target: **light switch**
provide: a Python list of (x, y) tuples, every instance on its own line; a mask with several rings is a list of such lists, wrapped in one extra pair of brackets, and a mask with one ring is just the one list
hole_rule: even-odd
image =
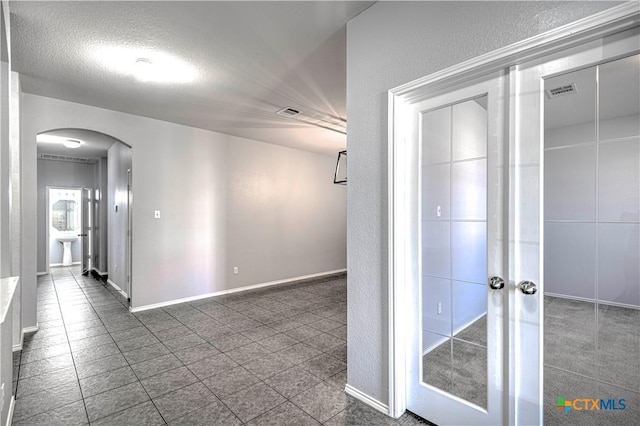
[(154, 213), (154, 217), (155, 219), (159, 219), (161, 216), (160, 210), (155, 210)]
[(441, 207), (439, 204), (436, 209), (436, 215), (437, 217), (441, 217), (442, 214)]
[(236, 267), (233, 267), (233, 274), (235, 275), (239, 274), (239, 269), (236, 265)]

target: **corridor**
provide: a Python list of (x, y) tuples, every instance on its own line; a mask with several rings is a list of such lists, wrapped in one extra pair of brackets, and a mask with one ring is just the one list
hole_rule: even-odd
[(90, 277), (85, 277), (75, 268), (53, 268), (50, 275), (40, 277), (38, 283), (38, 332), (25, 336), (24, 351), (14, 353), (14, 387), (17, 396), (13, 425), (80, 425), (152, 425), (161, 424), (196, 425), (274, 425), (419, 424), (421, 420), (409, 414), (394, 421), (345, 394), (346, 372), (346, 276), (216, 297), (131, 314), (125, 306), (126, 302), (114, 289)]

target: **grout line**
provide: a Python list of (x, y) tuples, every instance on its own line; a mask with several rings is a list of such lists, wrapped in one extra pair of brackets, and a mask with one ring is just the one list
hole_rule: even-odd
[[(113, 338), (112, 333), (107, 329), (102, 317), (98, 311), (96, 310), (96, 306), (93, 305), (93, 298), (96, 298), (96, 296), (100, 296), (100, 294), (94, 294), (84, 287), (83, 284), (86, 284), (83, 279), (78, 280), (72, 273), (71, 279), (66, 279), (69, 278), (65, 276), (65, 285), (73, 281), (75, 286), (77, 286), (79, 291), (83, 294), (83, 298), (72, 299), (75, 300), (84, 300), (86, 305), (91, 308), (85, 312), (93, 312), (98, 318), (83, 321), (79, 321), (72, 323), (74, 324), (91, 321), (99, 320), (100, 324), (105, 328), (106, 332), (102, 334), (94, 336), (84, 337), (86, 338), (75, 340), (78, 341), (104, 335), (109, 335), (118, 350), (120, 355), (124, 356), (124, 354)], [(248, 319), (257, 323), (256, 327), (268, 326), (268, 325), (273, 323), (275, 321), (266, 322), (263, 320), (256, 319), (251, 316), (243, 315), (240, 309), (244, 306), (246, 306), (245, 302), (250, 304), (254, 299), (252, 298), (261, 298), (265, 297), (269, 298), (275, 292), (270, 291), (260, 292), (252, 293), (249, 299), (240, 297), (241, 298), (226, 298), (226, 303), (228, 304), (216, 302), (217, 303), (224, 307), (242, 315)], [(304, 288), (309, 286), (313, 284), (319, 284), (325, 282), (329, 282), (336, 278), (331, 279), (324, 279), (320, 281), (312, 283), (304, 283), (298, 284), (294, 286), (290, 286), (289, 285), (290, 289), (300, 290), (312, 297), (304, 297), (296, 298), (296, 301), (301, 301), (303, 305), (305, 301), (312, 301), (312, 300), (325, 298), (322, 293), (316, 294), (316, 293), (304, 291)], [(291, 316), (284, 318), (285, 321), (290, 319), (293, 321), (296, 316), (303, 315), (310, 313), (311, 306), (304, 309), (301, 309), (295, 306), (288, 305), (289, 310), (296, 310), (295, 314)], [(79, 383), (79, 379), (77, 371), (75, 359), (73, 356), (73, 350), (71, 350), (71, 343), (68, 339), (68, 334), (66, 321), (65, 321), (63, 316), (61, 316), (62, 323), (65, 328), (65, 336), (67, 339), (67, 344), (70, 350), (70, 355), (74, 364), (74, 368), (76, 372), (76, 377)], [(312, 318), (315, 320), (308, 323), (300, 324), (300, 326), (310, 326), (317, 321), (321, 321), (329, 320), (333, 321), (335, 316), (340, 314), (339, 312), (328, 317), (314, 314), (318, 318)], [(338, 346), (330, 348), (323, 350), (313, 347), (320, 352), (319, 353), (318, 357), (321, 356), (326, 355), (341, 362), (343, 361), (334, 355), (329, 353), (335, 350), (339, 345)], [(319, 332), (318, 336), (315, 336), (311, 338), (301, 342), (297, 338), (295, 344), (304, 343), (308, 341), (316, 338), (319, 336), (326, 335), (338, 339), (344, 343), (344, 339), (321, 330), (318, 330)], [(63, 311), (60, 306), (60, 298), (58, 292), (58, 287), (53, 279), (51, 285), (53, 287), (53, 291), (50, 293), (55, 293), (57, 301), (57, 307), (59, 312)], [(195, 333), (190, 327), (175, 316), (169, 312), (162, 309), (160, 311), (165, 313), (175, 320), (181, 325), (188, 328), (192, 332), (197, 336), (202, 337)], [(159, 397), (166, 395), (170, 393), (191, 385), (198, 383), (203, 383), (201, 384), (210, 391), (211, 391), (204, 383), (199, 377), (197, 382), (177, 388), (163, 395), (159, 395)], [(175, 353), (181, 350), (185, 349), (189, 349), (191, 347), (177, 349), (174, 351), (166, 346), (164, 341), (159, 341), (162, 345), (164, 347), (168, 350), (171, 355), (175, 356)], [(309, 361), (310, 360), (306, 360), (301, 363), (294, 364), (290, 367), (282, 371), (275, 373), (269, 377), (279, 374), (288, 370), (292, 368), (299, 368), (302, 363)], [(335, 386), (327, 381), (327, 379), (323, 379), (305, 370), (304, 371), (313, 376), (319, 378), (317, 379), (335, 389)], [(193, 309), (202, 313), (208, 318), (212, 318), (205, 312), (199, 310), (198, 308), (187, 303), (185, 306), (189, 306), (189, 308)], [(148, 324), (141, 322), (144, 327), (148, 330), (150, 334), (157, 338), (158, 336), (154, 332), (149, 329), (148, 325), (156, 322), (152, 322)], [(254, 305), (261, 309), (266, 310), (274, 314), (279, 314), (282, 310), (276, 312), (258, 305)], [(88, 419), (88, 413), (86, 407), (84, 395), (80, 386), (83, 403), (85, 407), (85, 411)], [(212, 393), (229, 411), (233, 413), (219, 397), (212, 392)], [(265, 379), (262, 379), (256, 376), (260, 383), (263, 383), (271, 388), (265, 381)], [(203, 338), (204, 342), (203, 344), (207, 344), (211, 345), (215, 348), (215, 345), (212, 345), (211, 342)], [(238, 334), (242, 335), (242, 331), (235, 331), (237, 330), (232, 328), (233, 334)], [(158, 343), (152, 343), (154, 344), (142, 346), (141, 348), (131, 349), (134, 350), (142, 349), (149, 346), (157, 344)], [(276, 334), (286, 334), (287, 330), (285, 331), (281, 330), (275, 330), (279, 333)], [(336, 329), (344, 326), (341, 321), (336, 321), (339, 325)], [(205, 407), (200, 407), (183, 415), (187, 415), (190, 413), (198, 410)], [(176, 368), (186, 367), (186, 364), (180, 360), (181, 366)], [(269, 351), (269, 355), (271, 355), (279, 351), (271, 351), (268, 347)], [(127, 363), (128, 367), (131, 368), (131, 363), (125, 358), (124, 358)], [(239, 368), (240, 367), (247, 371), (244, 364), (239, 364)], [(142, 402), (144, 403), (134, 405), (133, 407), (129, 407), (124, 410), (129, 409), (147, 402), (148, 401)], [(242, 345), (230, 350), (236, 350), (246, 345)], [(170, 369), (157, 374), (162, 374), (175, 369)], [(138, 383), (142, 383), (140, 379), (136, 373), (137, 381)], [(342, 373), (343, 369), (342, 371), (337, 372), (329, 377)], [(150, 401), (155, 405), (147, 391), (147, 393)], [(264, 412), (266, 413), (277, 407), (272, 407), (268, 410)], [(110, 413), (107, 417), (115, 414), (120, 412), (119, 410), (118, 412)], [(148, 359), (142, 362), (150, 361), (158, 357)], [(132, 383), (124, 385), (113, 389), (115, 389), (132, 384)], [(87, 361), (88, 362), (95, 361), (103, 358), (96, 358), (95, 360)], [(237, 301), (240, 302), (237, 306), (233, 303)], [(259, 342), (252, 341), (250, 344), (259, 343)], [(225, 354), (226, 352), (220, 351), (220, 354)], [(336, 303), (345, 303), (341, 300)], [(283, 396), (288, 402), (290, 399)], [(70, 291), (76, 291), (73, 287)], [(245, 321), (243, 318), (237, 321)], [(281, 348), (278, 350), (283, 350), (288, 348)], [(311, 359), (316, 358), (316, 356), (309, 358)], [(257, 360), (263, 357), (259, 357), (255, 359)], [(326, 306), (330, 306), (330, 304), (325, 304)], [(98, 394), (92, 395), (92, 397), (98, 395)], [(194, 345), (190, 347), (198, 346), (199, 345)], [(204, 357), (203, 359), (210, 358), (208, 357)], [(242, 389), (243, 391), (249, 387)], [(164, 417), (160, 414), (163, 419), (164, 421)], [(273, 390), (279, 394), (275, 389)], [(261, 413), (260, 416), (264, 414), (265, 413)], [(95, 327), (89, 327), (90, 329)], [(255, 376), (254, 374), (249, 372), (251, 374)], [(143, 389), (146, 391), (143, 385)], [(108, 310), (103, 312), (108, 312)], [(157, 376), (155, 375), (150, 377)], [(158, 413), (160, 412), (158, 409)]]

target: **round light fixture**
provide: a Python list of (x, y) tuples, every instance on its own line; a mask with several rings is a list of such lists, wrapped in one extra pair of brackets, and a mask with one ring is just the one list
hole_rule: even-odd
[(63, 143), (64, 146), (68, 148), (75, 149), (80, 147), (82, 143), (81, 141), (73, 139), (66, 139)]

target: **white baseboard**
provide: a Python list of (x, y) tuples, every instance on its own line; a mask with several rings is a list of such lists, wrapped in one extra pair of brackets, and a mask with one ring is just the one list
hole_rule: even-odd
[[(563, 294), (559, 294), (548, 292), (544, 292), (544, 296), (547, 296), (559, 298), (588, 302), (592, 303), (596, 303), (596, 299), (565, 295)], [(597, 300), (598, 305), (606, 305), (625, 308), (634, 309), (639, 310), (640, 306), (636, 305), (626, 304), (601, 300)]]
[(98, 269), (94, 267), (93, 269), (92, 267), (92, 271), (95, 271), (98, 275), (103, 276), (109, 275), (108, 274), (108, 272), (103, 272)]
[(28, 333), (32, 333), (38, 331), (39, 329), (38, 325), (36, 324), (35, 326), (27, 327), (23, 328), (23, 335)]
[(12, 420), (14, 412), (15, 406), (15, 396), (12, 396), (8, 412), (7, 421), (6, 426), (11, 426), (12, 424)]
[(49, 267), (56, 267), (69, 266), (80, 265), (83, 263), (80, 261), (76, 261), (78, 262), (72, 262), (72, 264), (70, 265), (64, 265), (61, 263), (57, 263), (49, 264)]
[(23, 349), (24, 337), (25, 331), (26, 330), (22, 329), (20, 335), (20, 340), (18, 344), (12, 346), (12, 352), (20, 351)]
[(290, 278), (282, 280), (268, 282), (215, 292), (184, 298), (172, 300), (170, 301), (130, 308), (130, 312), (138, 312), (172, 305), (182, 303), (194, 301), (207, 298), (240, 292), (267, 287), (282, 284), (292, 283), (297, 281), (334, 275), (346, 272), (346, 269), (341, 269), (339, 270), (329, 271), (320, 273)]
[(46, 272), (37, 272), (37, 276), (40, 276), (47, 275), (50, 273), (48, 272), (44, 271)]
[(111, 285), (114, 289), (120, 293), (123, 297), (128, 298), (128, 295), (115, 283), (112, 280), (108, 279), (107, 278), (107, 283)]
[(355, 388), (347, 384), (345, 388), (345, 392), (349, 395), (355, 398), (369, 406), (386, 415), (389, 416), (389, 410), (388, 406)]

